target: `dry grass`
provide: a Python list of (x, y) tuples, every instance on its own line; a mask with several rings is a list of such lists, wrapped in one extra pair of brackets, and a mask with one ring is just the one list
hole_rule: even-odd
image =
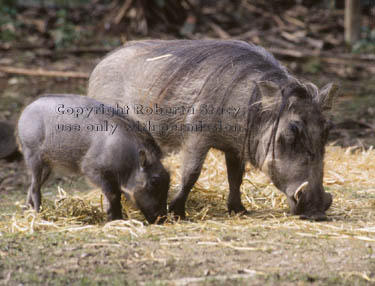
[[(69, 196), (60, 187), (58, 196), (55, 201), (43, 200), (43, 211), (37, 215), (31, 210), (16, 212), (11, 220), (0, 222), (0, 232), (22, 232), (26, 233), (39, 232), (84, 231), (102, 232), (112, 236), (118, 233), (128, 233), (132, 236), (159, 235), (166, 237), (161, 243), (177, 243), (183, 240), (197, 240), (200, 244), (217, 245), (242, 250), (262, 250), (267, 251), (276, 247), (265, 243), (245, 246), (239, 242), (222, 242), (215, 232), (225, 228), (234, 232), (246, 229), (279, 229), (292, 230), (297, 236), (336, 239), (355, 239), (375, 242), (374, 210), (375, 206), (375, 150), (354, 150), (331, 146), (327, 148), (324, 184), (334, 196), (334, 202), (328, 213), (332, 221), (328, 223), (311, 223), (289, 215), (285, 196), (275, 188), (266, 176), (248, 166), (244, 181), (241, 187), (243, 202), (251, 214), (244, 216), (229, 216), (226, 207), (226, 200), (228, 187), (223, 154), (217, 151), (211, 151), (208, 155), (200, 178), (189, 198), (187, 205), (187, 221), (175, 222), (170, 218), (166, 224), (148, 226), (141, 213), (124, 201), (124, 215), (131, 219), (105, 223), (105, 214), (100, 190), (96, 189), (81, 197)], [(171, 170), (176, 170), (180, 167), (179, 155), (166, 158), (165, 163)], [(180, 178), (178, 171), (173, 173), (171, 186), (172, 192), (178, 189)], [(183, 235), (189, 231), (197, 231), (201, 234), (197, 236)], [(178, 236), (173, 234), (182, 233)]]

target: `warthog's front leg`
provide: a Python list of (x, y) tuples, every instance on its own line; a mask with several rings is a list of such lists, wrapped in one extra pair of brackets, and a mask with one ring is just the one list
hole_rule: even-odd
[(227, 204), (229, 213), (233, 212), (238, 213), (245, 213), (247, 212), (241, 201), (241, 197), (240, 188), (244, 171), (244, 163), (237, 155), (232, 153), (226, 152), (225, 155), (229, 185), (230, 191), (228, 198), (228, 202)]
[(185, 204), (189, 194), (192, 188), (198, 179), (206, 156), (209, 149), (208, 149), (206, 144), (197, 144), (193, 145), (189, 144), (186, 144), (183, 151), (182, 170), (182, 185), (181, 189), (174, 198), (170, 204), (169, 211), (174, 213), (177, 216), (183, 219), (185, 218)]

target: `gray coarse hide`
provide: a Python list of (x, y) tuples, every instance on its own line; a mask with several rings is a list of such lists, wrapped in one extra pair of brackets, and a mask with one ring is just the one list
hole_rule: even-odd
[(286, 195), (292, 213), (301, 215), (301, 218), (320, 220), (326, 219), (325, 211), (331, 206), (332, 196), (325, 192), (322, 184), (324, 151), (329, 131), (329, 123), (324, 114), (330, 108), (336, 87), (330, 84), (320, 90), (313, 84), (296, 79), (269, 53), (261, 47), (239, 41), (201, 40), (178, 40), (172, 41), (150, 40), (130, 42), (106, 56), (95, 68), (90, 77), (88, 91), (88, 96), (113, 104), (123, 105), (130, 107), (129, 112), (140, 122), (139, 126), (150, 131), (165, 153), (181, 149), (183, 153), (181, 190), (171, 202), (170, 208), (177, 216), (185, 217), (185, 203), (189, 193), (199, 176), (206, 154), (211, 147), (222, 150), (225, 154), (230, 190), (228, 201), (228, 212), (246, 212), (242, 204), (239, 191), (246, 161), (268, 173), (274, 184)]

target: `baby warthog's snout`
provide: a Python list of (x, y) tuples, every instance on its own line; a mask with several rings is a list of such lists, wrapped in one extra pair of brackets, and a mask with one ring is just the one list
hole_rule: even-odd
[(154, 214), (148, 217), (146, 216), (147, 221), (151, 224), (155, 223), (159, 224), (163, 224), (166, 220), (167, 216), (167, 209), (163, 210), (161, 210), (161, 211)]

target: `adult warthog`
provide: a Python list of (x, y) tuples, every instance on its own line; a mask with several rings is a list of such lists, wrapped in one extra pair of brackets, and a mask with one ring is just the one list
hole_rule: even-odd
[(329, 131), (329, 124), (324, 115), (325, 111), (330, 109), (333, 95), (336, 89), (333, 84), (329, 84), (320, 90), (312, 83), (300, 81), (293, 76), (269, 53), (261, 47), (240, 41), (200, 40), (178, 40), (172, 41), (149, 40), (130, 42), (106, 56), (95, 68), (90, 77), (88, 91), (88, 96), (113, 104), (122, 104), (130, 107), (129, 111), (140, 123), (139, 127), (148, 129), (165, 152), (182, 149), (183, 153), (181, 189), (170, 203), (170, 210), (180, 217), (185, 217), (185, 203), (189, 193), (199, 176), (206, 155), (210, 148), (222, 150), (225, 154), (230, 191), (228, 199), (228, 212), (245, 212), (246, 210), (241, 202), (240, 191), (245, 163), (248, 161), (268, 174), (273, 182), (286, 196), (292, 213), (306, 219), (323, 220), (327, 218), (325, 212), (332, 204), (332, 196), (324, 190), (322, 183), (324, 150)]

